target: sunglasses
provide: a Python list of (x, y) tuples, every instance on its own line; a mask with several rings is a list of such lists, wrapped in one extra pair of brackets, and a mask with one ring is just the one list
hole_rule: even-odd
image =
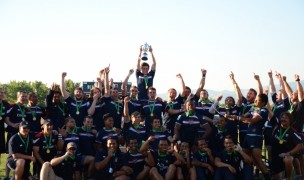
[(76, 148), (72, 148), (74, 147), (70, 148), (67, 150), (76, 151)]
[(31, 128), (27, 126), (25, 127), (21, 127), (24, 129), (29, 129)]

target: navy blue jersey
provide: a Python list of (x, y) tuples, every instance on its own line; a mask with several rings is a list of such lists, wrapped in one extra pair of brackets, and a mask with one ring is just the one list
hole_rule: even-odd
[(253, 124), (249, 124), (247, 131), (247, 135), (252, 136), (258, 136), (262, 137), (263, 135), (263, 129), (264, 125), (268, 118), (268, 110), (265, 108), (251, 108), (249, 112), (252, 118), (255, 115), (259, 115), (262, 119), (258, 122)]
[(88, 101), (84, 100), (76, 101), (69, 96), (66, 100), (65, 100), (69, 110), (69, 115), (75, 119), (76, 125), (78, 127), (84, 126), (83, 125), (83, 121), (85, 117), (86, 115), (87, 117), (87, 112), (90, 106), (90, 103)]
[(294, 123), (293, 124), (293, 128), (296, 129), (297, 132), (302, 133), (304, 132), (304, 114), (303, 116), (304, 112), (304, 99), (300, 102), (299, 102), (296, 104), (291, 105), (290, 109), (291, 115), (292, 113)]
[[(24, 121), (27, 115), (27, 112), (30, 110), (22, 105), (19, 105), (18, 103), (13, 105), (7, 110), (7, 115), (12, 123), (21, 123), (19, 122)], [(14, 134), (16, 134), (18, 132), (18, 128), (14, 128), (10, 126), (7, 126), (7, 132)]]
[(62, 128), (64, 124), (65, 118), (69, 117), (68, 116), (68, 110), (67, 106), (65, 102), (55, 103), (53, 102), (54, 92), (55, 91), (50, 90), (50, 91), (46, 98), (46, 105), (47, 103), (46, 110), (46, 114), (47, 112), (46, 118), (48, 118), (52, 120), (53, 124), (53, 129), (58, 130), (58, 128)]
[(291, 151), (297, 144), (301, 144), (303, 140), (301, 136), (292, 128), (286, 129), (281, 128), (283, 127), (276, 127), (273, 132), (272, 139), (272, 143), (273, 151), (276, 155), (281, 153), (285, 153)]
[[(129, 126), (131, 125), (126, 125), (127, 123), (124, 123), (125, 137), (127, 141), (132, 138), (136, 138), (137, 140), (137, 142), (140, 146), (142, 143), (142, 141), (147, 139), (147, 135), (145, 127), (141, 126), (135, 127), (133, 125)], [(125, 130), (125, 127), (129, 127), (127, 128)], [(128, 123), (129, 124), (132, 124), (130, 123), (132, 122)]]
[(218, 157), (221, 161), (221, 162), (231, 165), (237, 172), (238, 174), (241, 170), (241, 162), (243, 159), (243, 158), (240, 153), (234, 150), (230, 152), (229, 152), (225, 150), (222, 151), (215, 156)]
[[(141, 111), (141, 101), (140, 101), (136, 99), (132, 99), (132, 97), (128, 104), (129, 115), (130, 117), (132, 113), (136, 111), (140, 113)], [(124, 100), (124, 97), (123, 98)]]
[(107, 139), (110, 137), (114, 137), (112, 138), (118, 139), (118, 136), (122, 135), (121, 134), (117, 132), (116, 132), (112, 129), (108, 130), (104, 128), (103, 128), (99, 131), (98, 132), (96, 137), (96, 141), (94, 142), (101, 144), (102, 144), (102, 148), (105, 149), (106, 149), (107, 141)]
[(209, 112), (210, 109), (213, 104), (213, 102), (208, 99), (209, 100), (198, 100), (196, 103), (196, 109), (197, 113), (201, 114), (202, 115), (206, 116), (212, 119), (215, 116)]
[(29, 111), (26, 112), (26, 118), (25, 118), (29, 123), (31, 128), (31, 132), (37, 133), (41, 131), (41, 118), (44, 118), (46, 116), (46, 112), (44, 107), (40, 106), (29, 106)]
[[(244, 115), (245, 114), (250, 110), (253, 105), (253, 103), (251, 103), (248, 101), (247, 100), (245, 97), (242, 97), (242, 104), (241, 108), (240, 115)], [(248, 126), (248, 124), (241, 122), (239, 122), (239, 131), (241, 132), (245, 132), (243, 133), (247, 132)]]
[[(230, 134), (233, 138), (233, 140), (236, 144), (237, 143), (238, 131), (238, 121), (233, 121), (225, 118), (226, 124), (227, 122), (225, 129), (227, 129), (229, 136)], [(241, 109), (242, 108), (235, 105), (233, 107), (227, 108), (220, 107), (218, 108), (218, 112), (222, 114), (233, 115), (239, 115)]]
[(167, 102), (166, 105), (164, 116), (164, 124), (166, 127), (169, 133), (169, 134), (173, 135), (174, 133), (174, 127), (177, 120), (178, 116), (182, 114), (182, 112), (177, 114), (169, 114), (167, 111), (170, 109), (178, 110), (181, 109), (181, 104), (177, 101), (176, 100), (172, 102)]
[(182, 125), (181, 126), (180, 133), (180, 140), (183, 142), (187, 142), (191, 144), (193, 144), (193, 143), (198, 136), (198, 131), (201, 125), (206, 123), (201, 115), (197, 114), (192, 115), (188, 117), (186, 114), (186, 112), (178, 117), (176, 124)]
[[(80, 165), (78, 161), (77, 163), (77, 159), (74, 154), (74, 156), (69, 157), (64, 159), (61, 163), (56, 166), (53, 167), (55, 174), (60, 177), (64, 179), (65, 180), (73, 180), (73, 176), (75, 171), (79, 168)], [(59, 157), (64, 155), (65, 154), (61, 154), (61, 155), (57, 157)]]
[(193, 154), (193, 159), (195, 159), (199, 161), (199, 162), (206, 163), (211, 165), (210, 159), (207, 153), (208, 152), (200, 152), (199, 150)]
[(155, 73), (155, 71), (154, 70), (148, 71), (150, 72), (146, 75), (145, 75), (138, 70), (136, 71), (137, 87), (139, 92), (138, 93), (138, 99), (141, 100), (147, 100), (148, 98), (148, 93), (147, 91), (149, 87), (153, 86), (153, 81)]
[(41, 133), (36, 134), (33, 141), (34, 143), (33, 147), (34, 146), (40, 147), (39, 148), (39, 152), (38, 152), (41, 157), (44, 161), (50, 161), (57, 155), (57, 151), (56, 147), (58, 140), (58, 136), (56, 135), (50, 135), (49, 137), (45, 136), (43, 132), (39, 132)]
[(32, 156), (33, 142), (32, 137), (29, 135), (25, 138), (22, 137), (21, 134), (18, 133), (14, 135), (10, 138), (8, 145), (9, 153), (8, 158), (12, 158), (12, 154), (17, 154), (17, 153), (25, 155)]
[(164, 103), (157, 101), (142, 101), (142, 114), (144, 115), (145, 119), (145, 126), (147, 130), (151, 130), (152, 126), (151, 125), (151, 121), (152, 123), (151, 117), (155, 117), (159, 119), (160, 119), (160, 123), (163, 124), (162, 119), (162, 113), (164, 112), (165, 108), (166, 107)]
[(82, 155), (89, 155), (94, 156), (96, 152), (95, 153), (94, 145), (96, 137), (95, 136), (92, 132), (92, 129), (88, 130), (88, 131), (81, 127), (82, 128), (78, 128), (79, 141), (79, 145), (80, 151)]
[[(105, 99), (100, 99), (96, 101), (95, 111), (92, 117), (93, 117), (93, 124), (95, 128), (99, 131), (100, 129), (104, 127), (104, 123), (103, 116), (104, 115), (103, 106), (105, 105), (104, 100)], [(93, 100), (91, 100), (93, 99), (89, 100), (91, 106)]]
[(123, 110), (124, 109), (123, 104), (118, 101), (114, 101), (111, 97), (104, 97), (105, 105), (103, 107), (104, 114), (109, 113), (110, 113), (113, 118), (114, 122), (114, 127), (121, 129), (122, 128), (121, 125)]
[(161, 127), (159, 131), (153, 130), (154, 129), (150, 130), (147, 134), (147, 137), (154, 136), (155, 140), (150, 142), (150, 149), (156, 150), (157, 148), (158, 150), (159, 141), (162, 140), (167, 140), (169, 135), (167, 131), (168, 130), (165, 130)]
[(130, 179), (136, 179), (137, 175), (144, 169), (145, 161), (145, 157), (140, 153), (130, 153), (130, 151), (126, 153), (127, 166), (130, 166), (128, 167), (132, 168), (133, 172), (131, 175), (132, 178)]
[(70, 142), (74, 142), (77, 146), (78, 147), (76, 153), (76, 154), (80, 154), (79, 141), (79, 136), (77, 130), (77, 128), (75, 128), (72, 132), (66, 131), (67, 135), (64, 139), (64, 147), (63, 149), (65, 150), (67, 146), (68, 143)]
[(168, 169), (169, 165), (173, 164), (176, 160), (175, 156), (173, 154), (169, 154), (168, 152), (165, 154), (160, 154), (159, 151), (151, 151), (151, 155), (152, 154), (154, 159), (155, 165), (159, 173), (164, 176)]
[[(120, 170), (123, 166), (127, 166), (128, 164), (128, 162), (126, 158), (126, 154), (119, 151), (118, 150), (111, 158), (109, 162), (104, 169), (96, 171), (96, 178), (99, 179), (113, 179), (113, 173)], [(106, 151), (98, 151), (95, 156), (95, 163), (103, 161), (108, 156), (108, 152)]]
[[(289, 110), (290, 108), (289, 98), (285, 98), (284, 100), (280, 101), (281, 102), (276, 101), (276, 94), (275, 92), (272, 96), (272, 99), (274, 103), (274, 105), (272, 109), (274, 115), (278, 120), (280, 117), (281, 113)], [(276, 127), (274, 126), (279, 124), (279, 123), (275, 124), (272, 124), (273, 127)]]

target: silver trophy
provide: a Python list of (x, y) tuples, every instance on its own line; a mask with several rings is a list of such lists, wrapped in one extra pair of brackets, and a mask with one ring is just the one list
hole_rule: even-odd
[(145, 43), (142, 48), (143, 53), (142, 54), (142, 58), (140, 58), (144, 61), (147, 61), (148, 59), (148, 52), (150, 48), (150, 46), (146, 43)]

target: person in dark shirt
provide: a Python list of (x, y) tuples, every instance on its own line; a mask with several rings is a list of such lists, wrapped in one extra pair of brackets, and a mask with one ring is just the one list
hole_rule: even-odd
[(124, 140), (122, 136), (121, 135), (121, 130), (115, 127), (114, 126), (114, 122), (113, 118), (111, 114), (108, 113), (103, 116), (103, 120), (105, 125), (105, 127), (98, 131), (97, 135), (96, 136), (96, 145), (98, 150), (102, 150), (101, 149), (105, 150), (107, 146), (107, 139), (110, 137), (114, 137), (112, 138), (118, 139), (121, 144), (124, 144)]
[[(151, 164), (155, 164), (155, 167), (152, 167), (150, 171), (150, 178), (153, 179), (161, 180), (166, 179), (172, 179), (175, 177), (176, 169), (176, 164), (179, 164), (179, 161), (185, 163), (184, 158), (179, 155), (177, 151), (174, 151), (173, 146), (170, 148), (168, 140), (163, 139), (159, 141), (158, 149), (155, 151), (150, 151), (153, 156), (154, 162)], [(148, 139), (143, 145), (140, 150), (142, 152), (148, 152), (149, 154), (149, 142), (151, 142), (151, 137), (148, 138)]]
[(15, 171), (15, 177), (14, 175), (15, 180), (19, 180), (29, 178), (30, 174), (30, 163), (31, 161), (35, 162), (36, 161), (35, 157), (32, 156), (33, 143), (32, 139), (29, 134), (30, 130), (30, 126), (28, 122), (26, 121), (22, 121), (19, 126), (19, 131), (17, 134), (13, 135), (9, 141), (9, 150), (8, 161), (7, 166)]
[(205, 139), (201, 138), (198, 138), (196, 141), (198, 147), (198, 151), (195, 152), (193, 156), (192, 164), (193, 164), (196, 170), (196, 175), (197, 179), (212, 179), (212, 177), (214, 173), (214, 167), (213, 169), (214, 162), (214, 158), (212, 154), (212, 152), (210, 148), (208, 148), (208, 144), (207, 144)]
[(196, 111), (196, 109), (194, 101), (190, 100), (188, 100), (185, 105), (186, 109), (186, 112), (179, 116), (175, 126), (174, 134), (173, 139), (174, 141), (181, 140), (183, 143), (184, 141), (189, 143), (191, 149), (195, 148), (194, 147), (193, 144), (194, 146), (195, 139), (199, 137), (198, 131), (201, 127), (205, 129), (205, 133), (202, 137), (206, 139), (210, 135), (212, 130), (208, 122), (203, 119), (203, 116), (199, 115)]
[(117, 140), (113, 138), (109, 137), (106, 142), (107, 142), (107, 149), (102, 150), (97, 152), (95, 158), (95, 169), (96, 167), (95, 175), (95, 179), (113, 180), (117, 178), (118, 179), (128, 179), (128, 175), (129, 175), (134, 171), (129, 167), (127, 166), (127, 162), (125, 153), (122, 153), (119, 148)]
[(252, 163), (252, 158), (248, 156), (245, 152), (243, 152), (239, 146), (235, 145), (232, 136), (229, 135), (224, 138), (224, 143), (225, 149), (221, 152), (216, 155), (215, 160), (216, 171), (215, 174), (215, 180), (220, 180), (224, 179), (231, 180), (236, 179), (234, 180), (243, 179), (252, 179), (253, 176), (252, 171), (243, 171), (241, 166), (241, 161), (249, 165)]
[[(180, 179), (188, 179), (195, 180), (196, 178), (196, 172), (194, 166), (192, 166), (193, 154), (190, 150), (189, 143), (185, 142), (181, 142), (179, 149), (179, 153), (184, 159), (185, 163), (182, 163), (182, 162), (178, 165), (177, 166), (177, 178)], [(178, 148), (177, 146), (174, 147)]]
[(90, 116), (86, 116), (83, 122), (84, 125), (83, 126), (78, 128), (77, 130), (79, 138), (79, 147), (81, 155), (79, 155), (81, 158), (81, 165), (84, 166), (88, 166), (88, 168), (86, 172), (85, 170), (84, 176), (89, 178), (92, 177), (94, 169), (94, 157), (96, 153), (95, 152), (94, 144), (95, 142), (97, 132), (96, 129), (94, 129), (92, 128), (93, 124), (93, 118)]
[(46, 118), (51, 119), (53, 123), (53, 128), (54, 130), (58, 130), (58, 128), (62, 128), (64, 124), (65, 118), (69, 117), (68, 116), (68, 109), (66, 103), (61, 101), (62, 98), (61, 93), (59, 89), (59, 87), (54, 84), (53, 83), (46, 98), (46, 111), (47, 115)]
[(75, 88), (74, 93), (75, 99), (71, 99), (73, 98), (69, 96), (71, 95), (66, 91), (65, 78), (67, 74), (68, 73), (64, 72), (62, 73), (61, 86), (61, 91), (68, 107), (69, 111), (69, 115), (75, 119), (76, 125), (77, 127), (81, 127), (83, 124), (83, 120), (86, 115), (87, 117), (89, 106), (90, 108), (90, 103), (86, 100), (85, 100), (83, 96), (83, 92), (82, 88), (79, 87)]
[(45, 162), (42, 167), (40, 175), (40, 180), (73, 180), (74, 174), (76, 169), (79, 164), (77, 164), (76, 156), (76, 152), (77, 146), (74, 142), (69, 142), (67, 145), (65, 153), (55, 158), (54, 158), (49, 162)]
[(155, 75), (156, 67), (156, 61), (154, 56), (152, 47), (150, 45), (149, 52), (151, 53), (152, 57), (152, 61), (151, 70), (149, 71), (150, 66), (149, 65), (148, 63), (144, 62), (141, 64), (140, 65), (142, 53), (142, 45), (140, 48), (140, 51), (137, 63), (136, 73), (137, 85), (139, 93), (138, 94), (138, 99), (141, 100), (147, 100), (148, 98), (148, 88), (153, 86), (153, 80)]
[(10, 106), (8, 102), (4, 100), (4, 91), (1, 87), (0, 90), (0, 156), (1, 154), (6, 152), (5, 143), (6, 142), (5, 139), (5, 124), (4, 126), (5, 119), (7, 115), (6, 112), (9, 107)]
[(152, 166), (153, 160), (153, 155), (152, 157), (151, 153), (141, 153), (138, 148), (139, 148), (137, 141), (138, 140), (134, 137), (130, 137), (127, 144), (128, 150), (126, 154), (126, 159), (128, 163), (128, 165), (133, 171), (130, 177), (133, 180), (138, 179), (136, 180), (141, 180), (146, 178), (149, 174), (150, 169), (149, 165)]
[(62, 134), (58, 135), (53, 132), (53, 122), (49, 119), (45, 119), (42, 126), (43, 130), (43, 131), (35, 135), (34, 140), (33, 151), (34, 157), (38, 160), (36, 161), (37, 167), (37, 174), (40, 174), (40, 171), (42, 166), (44, 162), (50, 161), (57, 155), (57, 151), (61, 151), (63, 147), (64, 142), (62, 139)]
[(292, 115), (288, 112), (284, 112), (281, 114), (280, 121), (280, 125), (276, 126), (273, 132), (272, 137), (272, 145), (273, 149), (272, 154), (272, 165), (271, 169), (273, 174), (273, 178), (276, 179), (282, 179), (281, 173), (285, 170), (285, 174), (287, 179), (291, 179), (292, 175), (293, 165), (293, 161), (295, 156), (299, 155), (298, 153), (300, 152), (303, 147), (303, 139), (291, 126), (293, 122), (293, 120)]

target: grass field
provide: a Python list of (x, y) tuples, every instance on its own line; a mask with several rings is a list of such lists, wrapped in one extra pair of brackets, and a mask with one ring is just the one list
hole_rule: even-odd
[(7, 154), (1, 154), (0, 165), (0, 178), (4, 177), (5, 175), (5, 167)]

